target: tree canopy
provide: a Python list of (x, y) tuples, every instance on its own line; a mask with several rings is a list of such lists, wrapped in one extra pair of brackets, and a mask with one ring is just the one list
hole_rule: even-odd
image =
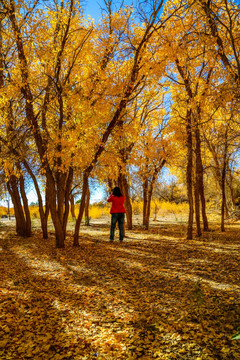
[(230, 209), (234, 208), (237, 199), (238, 167), (239, 106), (240, 50), (239, 26), (240, 14), (239, 3), (225, 0), (195, 1), (137, 1), (135, 7), (122, 4), (118, 7), (112, 0), (105, 0), (103, 16), (97, 24), (85, 17), (82, 8), (84, 4), (73, 0), (57, 2), (1, 0), (0, 5), (0, 106), (1, 116), (0, 125), (1, 171), (14, 205), (18, 233), (24, 236), (31, 235), (30, 217), (25, 185), (30, 178), (36, 188), (44, 238), (47, 237), (47, 220), (50, 211), (55, 230), (57, 247), (64, 247), (70, 200), (76, 186), (80, 187), (82, 196), (74, 236), (74, 245), (79, 245), (79, 230), (85, 206), (89, 177), (96, 177), (110, 186), (114, 183), (120, 184), (126, 197), (128, 225), (131, 229), (131, 188), (134, 177), (138, 176), (145, 207), (142, 221), (147, 229), (149, 221), (149, 206), (156, 180), (164, 165), (180, 176), (186, 188), (189, 203), (188, 238), (192, 239), (194, 213), (197, 227), (197, 235), (201, 237), (200, 212), (204, 223), (203, 230), (208, 230), (206, 211), (206, 195), (210, 190), (207, 180), (211, 176), (221, 193), (222, 231), (224, 231), (224, 220)]

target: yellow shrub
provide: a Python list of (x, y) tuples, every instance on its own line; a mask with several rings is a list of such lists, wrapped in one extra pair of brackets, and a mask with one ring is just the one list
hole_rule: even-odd
[[(96, 219), (102, 217), (100, 216), (108, 215), (110, 211), (110, 207), (102, 207), (95, 205), (90, 205), (89, 210), (89, 214), (90, 218), (92, 218)], [(38, 207), (39, 206), (31, 206), (29, 207), (31, 218), (40, 218)], [(75, 213), (77, 217), (78, 215), (79, 209), (79, 205), (78, 203), (75, 207)], [(0, 210), (0, 216), (4, 214), (6, 214), (6, 210), (1, 212), (1, 207)], [(69, 212), (69, 219), (72, 220), (71, 212)]]
[[(3, 206), (0, 206), (0, 218), (4, 215), (8, 215), (8, 208)], [(10, 215), (14, 215), (14, 211), (13, 208), (11, 208), (9, 209)]]
[[(151, 216), (157, 215), (162, 216), (173, 214), (187, 213), (188, 209), (188, 203), (179, 203), (179, 204), (163, 201), (155, 201), (155, 200), (151, 202)], [(110, 205), (102, 206), (94, 205), (90, 205), (89, 210), (89, 217), (93, 219), (98, 219), (104, 216), (109, 215), (110, 211)], [(143, 201), (134, 201), (132, 204), (132, 209), (133, 215), (142, 215), (143, 209)], [(39, 218), (38, 206), (29, 206), (30, 210), (31, 218)], [(0, 217), (8, 212), (6, 208), (0, 207)], [(78, 203), (75, 210), (76, 216), (78, 215), (79, 207)], [(71, 213), (68, 214), (71, 220)]]
[(98, 219), (99, 218), (105, 215), (109, 215), (110, 211), (110, 207), (102, 207), (95, 205), (91, 205), (89, 208), (89, 214), (90, 218)]
[(143, 211), (143, 202), (141, 201), (142, 202), (138, 201), (134, 201), (132, 204), (132, 211), (134, 215), (141, 215)]
[(33, 206), (29, 206), (29, 209), (31, 218), (40, 218), (38, 207), (39, 206), (35, 205)]
[(152, 204), (152, 211), (154, 211), (154, 207), (157, 206), (158, 211), (157, 212), (158, 215), (162, 215), (175, 214), (186, 213), (188, 210), (188, 204), (186, 203), (176, 203), (164, 201), (158, 202), (160, 201), (154, 201)]
[[(178, 204), (165, 201), (162, 201), (154, 200), (152, 201), (151, 202), (151, 216), (155, 215), (153, 214), (164, 216), (164, 215), (173, 214), (186, 213), (187, 210), (188, 212), (188, 204), (184, 203), (180, 203)], [(137, 201), (139, 202), (133, 202), (132, 205), (133, 214), (136, 215), (141, 215), (143, 211), (143, 202)]]

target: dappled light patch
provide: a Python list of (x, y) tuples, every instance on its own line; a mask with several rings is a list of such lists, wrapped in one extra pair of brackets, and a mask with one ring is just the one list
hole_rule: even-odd
[(120, 259), (117, 259), (119, 262), (124, 264), (130, 267), (140, 269), (140, 271), (143, 267), (143, 264), (139, 262), (135, 261), (128, 260), (119, 258)]
[(51, 261), (40, 258), (36, 258), (32, 252), (25, 248), (23, 248), (19, 246), (20, 247), (16, 247), (12, 248), (13, 253), (18, 257), (20, 257), (25, 262), (27, 266), (31, 267), (32, 269), (33, 274), (35, 274), (39, 276), (43, 275), (55, 278), (56, 277), (60, 277), (64, 275), (64, 267), (62, 266), (56, 261), (51, 260)]
[[(141, 257), (145, 257), (158, 258), (159, 256), (153, 254), (149, 254), (146, 248), (146, 251), (139, 251), (135, 249), (130, 248), (132, 249), (122, 247), (121, 249), (118, 249), (119, 252), (128, 253), (132, 255), (140, 256)], [(114, 250), (114, 249), (112, 246), (111, 248)]]

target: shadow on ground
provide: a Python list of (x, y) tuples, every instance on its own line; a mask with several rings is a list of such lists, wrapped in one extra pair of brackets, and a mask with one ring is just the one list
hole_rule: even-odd
[(155, 225), (147, 232), (137, 226), (131, 231), (126, 231), (127, 237), (121, 245), (117, 240), (110, 244), (108, 237), (109, 229), (108, 224), (95, 224), (88, 227), (82, 227), (79, 248), (73, 248), (71, 230), (67, 239), (65, 249), (55, 249), (53, 236), (47, 241), (42, 240), (41, 233), (36, 230), (31, 238), (27, 239), (18, 238), (10, 227), (1, 227), (1, 272), (4, 276), (1, 288), (2, 294), (1, 300), (0, 359), (22, 359), (51, 360), (64, 359), (72, 360), (87, 359), (180, 359), (187, 360), (236, 359), (240, 358), (239, 343), (230, 338), (240, 324), (240, 278), (239, 271), (240, 249), (238, 228), (233, 227), (225, 234), (220, 234), (217, 229), (204, 235), (202, 239), (186, 240), (183, 225), (171, 224)]

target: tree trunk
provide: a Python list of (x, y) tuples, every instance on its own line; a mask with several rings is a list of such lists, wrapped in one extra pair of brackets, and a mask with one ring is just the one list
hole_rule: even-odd
[(48, 238), (48, 230), (47, 223), (49, 212), (47, 205), (45, 205), (45, 212), (44, 210), (42, 198), (41, 194), (36, 177), (25, 159), (23, 160), (23, 164), (27, 171), (31, 177), (33, 181), (34, 185), (37, 195), (38, 201), (38, 205), (40, 217), (41, 227), (44, 240)]
[(225, 203), (226, 201), (225, 186), (226, 168), (225, 161), (224, 164), (222, 172), (222, 183), (221, 190), (222, 196), (221, 213), (221, 231), (224, 232), (225, 232)]
[(224, 135), (225, 139), (224, 146), (224, 150), (223, 163), (221, 179), (221, 191), (222, 195), (221, 214), (221, 231), (224, 232), (225, 232), (225, 214), (226, 198), (225, 185), (226, 179), (227, 161), (227, 157), (228, 145), (227, 141), (228, 133), (228, 128), (227, 128)]
[[(215, 171), (214, 174), (215, 179), (219, 186), (221, 194), (222, 194), (222, 176), (223, 166), (222, 164), (222, 169), (219, 168), (218, 171)], [(226, 195), (223, 200), (224, 202), (224, 212), (226, 217), (228, 216), (229, 212), (228, 206), (227, 204), (227, 200)], [(222, 206), (222, 200), (221, 202), (221, 208)], [(226, 185), (223, 186), (226, 188)], [(225, 176), (225, 180), (226, 182), (226, 178)], [(226, 190), (225, 191), (226, 193)]]
[(151, 208), (151, 202), (153, 186), (152, 180), (149, 185), (149, 187), (147, 193), (147, 201), (146, 212), (145, 229), (148, 230), (149, 230), (149, 224)]
[[(209, 141), (207, 137), (205, 135), (205, 140), (208, 147), (213, 157), (213, 159), (215, 163), (215, 168), (213, 172), (215, 178), (217, 183), (218, 183), (221, 193), (222, 191), (222, 167), (219, 161), (217, 152), (215, 148)], [(227, 201), (225, 196), (224, 203), (225, 210), (225, 214), (227, 217), (229, 212), (228, 210)]]
[(22, 175), (21, 175), (19, 180), (20, 182), (20, 191), (23, 203), (23, 207), (25, 216), (26, 226), (26, 236), (29, 237), (31, 236), (31, 218), (29, 209), (28, 202), (25, 191), (24, 183), (24, 179)]
[(70, 194), (70, 206), (72, 219), (73, 217), (74, 219), (76, 218), (75, 211), (75, 207), (74, 198), (73, 194)]
[(64, 248), (65, 234), (63, 224), (63, 219), (59, 218), (59, 212), (57, 211), (56, 192), (55, 185), (55, 181), (50, 171), (47, 171), (46, 173), (48, 188), (47, 194), (49, 207), (55, 231), (55, 235), (56, 247), (59, 248)]
[(126, 175), (124, 174), (122, 174), (120, 178), (121, 178), (120, 183), (121, 181), (121, 186), (120, 186), (123, 192), (123, 194), (125, 197), (125, 206), (126, 210), (127, 226), (128, 230), (132, 230), (132, 207), (131, 200), (129, 194), (129, 187)]
[(84, 209), (85, 217), (85, 225), (88, 226), (90, 225), (89, 209), (90, 199), (90, 194), (89, 185), (88, 183), (87, 192), (86, 190), (86, 195), (85, 210)]
[(195, 126), (194, 131), (196, 148), (195, 149), (195, 178), (194, 187), (195, 207), (196, 231), (197, 235), (199, 238), (201, 235), (201, 230), (200, 211), (200, 184), (201, 178), (200, 180), (201, 174), (200, 164), (201, 158), (200, 139), (199, 132), (197, 126), (198, 126), (196, 122), (195, 121)]
[(88, 173), (84, 172), (83, 176), (83, 180), (82, 195), (81, 200), (80, 207), (78, 215), (76, 222), (74, 236), (74, 240), (73, 245), (75, 246), (79, 246), (79, 234), (80, 226), (82, 219), (85, 207), (85, 203), (86, 199), (88, 184)]
[(149, 228), (149, 223), (151, 207), (151, 203), (153, 190), (155, 182), (159, 172), (160, 172), (166, 161), (167, 160), (163, 159), (161, 161), (160, 159), (158, 165), (155, 166), (154, 171), (150, 180), (149, 177), (147, 180), (145, 177), (144, 186), (144, 224), (143, 224), (146, 230), (150, 229)]
[(148, 202), (147, 198), (148, 192), (148, 179), (146, 178), (144, 178), (143, 183), (143, 226), (146, 230), (148, 228), (148, 224), (147, 211), (147, 206)]
[(70, 166), (66, 180), (65, 191), (64, 190), (65, 195), (64, 200), (64, 210), (63, 219), (63, 223), (65, 234), (66, 234), (68, 219), (70, 207), (69, 208), (71, 190), (72, 186), (73, 176), (73, 168), (71, 167)]
[(44, 212), (43, 204), (41, 205), (42, 207), (41, 214), (42, 212), (42, 219), (41, 221), (43, 234), (43, 238), (46, 239), (48, 238), (48, 218), (50, 210), (49, 205), (49, 199), (48, 192), (49, 190), (48, 183), (46, 180), (45, 198), (45, 210)]
[(203, 168), (201, 150), (201, 141), (200, 132), (199, 128), (198, 119), (200, 120), (200, 108), (199, 106), (197, 110), (198, 114), (198, 118), (195, 125), (195, 130), (196, 150), (196, 176), (198, 184), (198, 190), (201, 202), (201, 206), (203, 225), (203, 229), (204, 231), (208, 231), (208, 221), (206, 211), (206, 204), (204, 190), (203, 172)]
[[(58, 216), (54, 216), (54, 220), (53, 221), (55, 230), (56, 248), (64, 248), (65, 244), (65, 234), (64, 230), (62, 226), (62, 224), (59, 219)], [(50, 201), (50, 213), (51, 211), (51, 207), (52, 203)], [(53, 217), (52, 218), (53, 220)]]
[(194, 185), (194, 189), (195, 207), (195, 211), (196, 229), (196, 233), (199, 238), (201, 235), (201, 230), (200, 213), (200, 202), (199, 191), (198, 184), (199, 186), (198, 180), (196, 177)]
[(45, 214), (41, 214), (40, 216), (41, 226), (42, 231), (43, 239), (48, 239), (48, 215), (49, 211), (48, 213), (46, 212)]
[(192, 138), (191, 117), (191, 111), (187, 109), (187, 116), (186, 118), (187, 122), (186, 126), (187, 138), (187, 170), (186, 174), (187, 186), (187, 191), (189, 206), (188, 226), (187, 229), (187, 239), (190, 240), (193, 238), (193, 218), (194, 214), (193, 189), (192, 181), (193, 163), (193, 157)]
[[(226, 182), (228, 187), (230, 191), (231, 201), (231, 209), (232, 211), (236, 210), (235, 195), (233, 187), (233, 176), (232, 171), (229, 165), (229, 162), (227, 168), (228, 177), (226, 177)], [(229, 214), (226, 214), (226, 218), (228, 215)]]
[(14, 209), (16, 221), (16, 233), (20, 236), (26, 237), (27, 235), (26, 226), (26, 222), (21, 202), (21, 200), (19, 192), (17, 183), (17, 179), (15, 175), (11, 175), (8, 182), (7, 181), (7, 186), (12, 202), (14, 206)]
[(66, 230), (64, 224), (65, 226), (64, 219), (64, 215), (66, 203), (65, 204), (66, 198), (66, 181), (67, 181), (66, 177), (67, 177), (66, 173), (61, 173), (59, 170), (56, 175), (56, 182), (57, 206), (57, 212), (59, 220), (62, 225), (64, 236), (64, 238), (66, 234), (65, 232)]
[(201, 171), (201, 178), (199, 186), (200, 195), (201, 205), (202, 214), (203, 224), (203, 230), (205, 231), (209, 231), (209, 227), (208, 222), (206, 210), (206, 203), (204, 191), (203, 180), (203, 171)]
[(51, 215), (55, 230), (56, 246), (58, 248), (64, 248), (64, 245), (66, 234), (67, 223), (69, 211), (69, 199), (73, 176), (73, 169), (70, 167), (68, 171), (69, 172), (61, 173), (60, 172), (56, 174), (56, 182), (51, 171), (47, 166), (46, 176), (47, 178), (47, 190), (46, 194), (48, 199), (48, 203)]
[(158, 211), (159, 210), (156, 202), (153, 204), (155, 205), (154, 208), (154, 217), (153, 221), (157, 221), (157, 217)]

